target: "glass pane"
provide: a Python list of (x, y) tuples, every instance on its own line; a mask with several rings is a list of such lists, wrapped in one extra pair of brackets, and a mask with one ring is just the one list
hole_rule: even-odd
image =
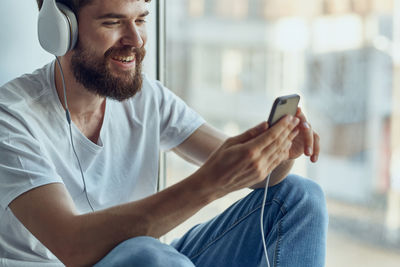
[[(266, 119), (275, 96), (293, 93), (301, 94), (300, 105), (314, 128), (321, 136), (321, 154), (318, 164), (312, 164), (304, 158), (297, 160), (293, 172), (310, 178), (321, 184), (326, 193), (330, 218), (327, 266), (398, 266), (400, 261), (400, 58), (400, 0), (394, 0), (168, 0), (166, 7), (166, 84), (210, 123), (230, 135), (237, 134)], [(222, 211), (234, 201), (246, 194), (249, 190), (242, 190), (213, 203), (168, 235), (168, 240), (178, 236), (197, 223), (207, 220)], [(168, 185), (194, 172), (195, 167), (181, 160), (176, 155), (168, 154), (167, 165)]]

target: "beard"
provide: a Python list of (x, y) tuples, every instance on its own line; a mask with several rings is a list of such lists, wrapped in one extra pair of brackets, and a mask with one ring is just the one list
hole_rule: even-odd
[[(84, 50), (80, 44), (75, 49), (71, 58), (71, 63), (75, 79), (85, 87), (89, 91), (100, 96), (110, 98), (118, 101), (122, 101), (132, 97), (141, 90), (143, 80), (141, 70), (142, 72), (142, 62), (146, 53), (145, 48), (136, 48), (128, 46), (121, 48), (111, 48), (105, 53), (103, 58), (99, 60), (95, 53), (88, 49)], [(132, 71), (121, 72), (120, 75), (113, 75), (107, 62), (113, 56), (129, 56), (134, 54), (135, 58), (135, 69)]]

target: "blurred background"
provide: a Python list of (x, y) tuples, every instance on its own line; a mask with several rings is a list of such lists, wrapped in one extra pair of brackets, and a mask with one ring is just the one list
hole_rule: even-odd
[[(321, 155), (318, 164), (312, 164), (305, 158), (298, 159), (292, 172), (311, 178), (322, 186), (326, 194), (330, 219), (327, 258), (327, 267), (367, 266), (396, 267), (400, 265), (400, 0), (181, 0), (153, 0), (151, 6), (152, 15), (148, 24), (151, 35), (148, 45), (149, 56), (146, 60), (146, 70), (153, 77), (161, 77), (165, 84), (180, 96), (213, 125), (231, 135), (237, 134), (267, 118), (274, 98), (280, 95), (295, 93), (301, 95), (300, 105), (314, 128), (321, 136)], [(15, 77), (40, 67), (54, 58), (41, 49), (37, 40), (36, 28), (37, 12), (35, 0), (7, 0), (0, 2), (0, 54), (0, 85)], [(166, 242), (178, 237), (194, 225), (207, 220), (220, 213), (235, 201), (247, 194), (250, 190), (243, 190), (231, 194), (207, 206), (186, 222), (165, 236)], [(161, 173), (165, 174), (167, 186), (191, 174), (196, 168), (168, 152)], [(162, 16), (162, 29), (156, 37), (156, 15)], [(157, 39), (163, 40), (161, 56), (156, 57)], [(156, 12), (155, 6), (160, 3), (161, 12)]]
[[(312, 164), (305, 158), (298, 159), (292, 171), (314, 180), (322, 186), (327, 196), (330, 219), (327, 266), (400, 266), (400, 23), (400, 0), (168, 0), (165, 6), (166, 45), (165, 50), (165, 83), (212, 124), (230, 135), (237, 134), (267, 119), (274, 98), (280, 95), (296, 93), (301, 95), (300, 105), (314, 128), (321, 136), (321, 155), (318, 164)], [(243, 190), (211, 204), (187, 222), (169, 234), (169, 239), (179, 236), (196, 223), (213, 217), (249, 191)], [(184, 162), (171, 153), (167, 155), (167, 183), (171, 184), (193, 172), (196, 168)]]

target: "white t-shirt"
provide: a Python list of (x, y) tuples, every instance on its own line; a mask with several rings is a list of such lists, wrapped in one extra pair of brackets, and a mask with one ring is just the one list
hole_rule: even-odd
[[(31, 74), (23, 76), (8, 83), (0, 88), (0, 266), (63, 266), (56, 257), (47, 249), (21, 224), (8, 207), (11, 201), (23, 193), (36, 187), (52, 183), (61, 183), (65, 185), (80, 212), (85, 213), (91, 211), (83, 190), (83, 184), (79, 168), (70, 143), (69, 132), (64, 110), (60, 102), (55, 88), (54, 75), (54, 61)], [(149, 80), (144, 74), (142, 91), (124, 103), (107, 99), (104, 120), (98, 143), (94, 144), (81, 133), (74, 124), (72, 128), (74, 144), (83, 169), (90, 203), (97, 210), (140, 199), (156, 192), (157, 186), (159, 155), (160, 150), (168, 150), (177, 146), (193, 133), (204, 121), (200, 116), (187, 106), (184, 102), (158, 82)]]

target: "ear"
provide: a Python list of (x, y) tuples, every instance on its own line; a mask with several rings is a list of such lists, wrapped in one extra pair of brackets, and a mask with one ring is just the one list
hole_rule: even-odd
[(75, 46), (78, 38), (78, 25), (76, 17), (70, 8), (60, 3), (56, 4), (55, 0), (44, 0), (42, 7), (39, 13), (38, 24), (38, 35), (41, 46), (48, 52), (57, 56), (63, 56)]

